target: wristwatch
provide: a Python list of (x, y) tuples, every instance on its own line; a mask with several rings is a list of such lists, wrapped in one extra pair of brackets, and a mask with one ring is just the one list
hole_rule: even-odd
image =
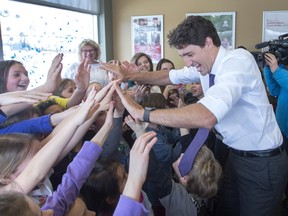
[(145, 107), (144, 110), (143, 121), (146, 122), (151, 122), (149, 121), (150, 119), (150, 112), (156, 109), (153, 107)]

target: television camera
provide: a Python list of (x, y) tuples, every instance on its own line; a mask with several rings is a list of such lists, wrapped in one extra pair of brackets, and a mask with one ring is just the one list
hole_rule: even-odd
[(281, 64), (288, 65), (288, 32), (287, 34), (281, 35), (277, 38), (279, 39), (272, 40), (265, 42), (260, 43), (255, 45), (256, 50), (257, 49), (261, 49), (267, 47), (268, 47), (268, 51), (260, 52), (251, 52), (255, 59), (259, 67), (263, 68), (265, 65), (265, 54), (268, 53), (272, 53), (276, 58), (278, 62), (278, 64)]

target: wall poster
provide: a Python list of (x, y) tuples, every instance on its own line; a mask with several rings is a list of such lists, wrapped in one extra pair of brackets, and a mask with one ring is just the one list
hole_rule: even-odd
[(202, 16), (207, 19), (211, 21), (214, 25), (217, 31), (221, 41), (222, 46), (226, 49), (230, 50), (235, 48), (235, 25), (236, 13), (234, 12), (210, 12), (208, 13), (190, 13), (186, 14), (186, 17), (191, 15), (198, 16)]
[(284, 11), (264, 11), (263, 14), (263, 24), (262, 41), (268, 41), (278, 39), (279, 36), (281, 35), (288, 34), (288, 10)]
[(153, 63), (157, 63), (163, 56), (163, 15), (152, 15), (150, 16), (135, 16), (131, 17), (131, 27), (132, 55), (136, 53), (141, 52), (148, 54), (152, 59)]

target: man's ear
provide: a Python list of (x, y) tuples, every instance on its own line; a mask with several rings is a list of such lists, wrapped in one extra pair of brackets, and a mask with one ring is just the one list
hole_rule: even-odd
[(54, 211), (51, 209), (47, 210), (43, 210), (42, 212), (42, 216), (53, 216), (54, 215)]
[(211, 38), (209, 37), (207, 37), (205, 41), (205, 43), (209, 48), (213, 43), (213, 42)]

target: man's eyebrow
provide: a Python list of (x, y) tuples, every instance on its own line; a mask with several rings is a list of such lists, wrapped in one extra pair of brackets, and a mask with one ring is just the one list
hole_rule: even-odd
[(185, 56), (193, 54), (193, 51), (191, 51), (178, 55), (182, 57)]

